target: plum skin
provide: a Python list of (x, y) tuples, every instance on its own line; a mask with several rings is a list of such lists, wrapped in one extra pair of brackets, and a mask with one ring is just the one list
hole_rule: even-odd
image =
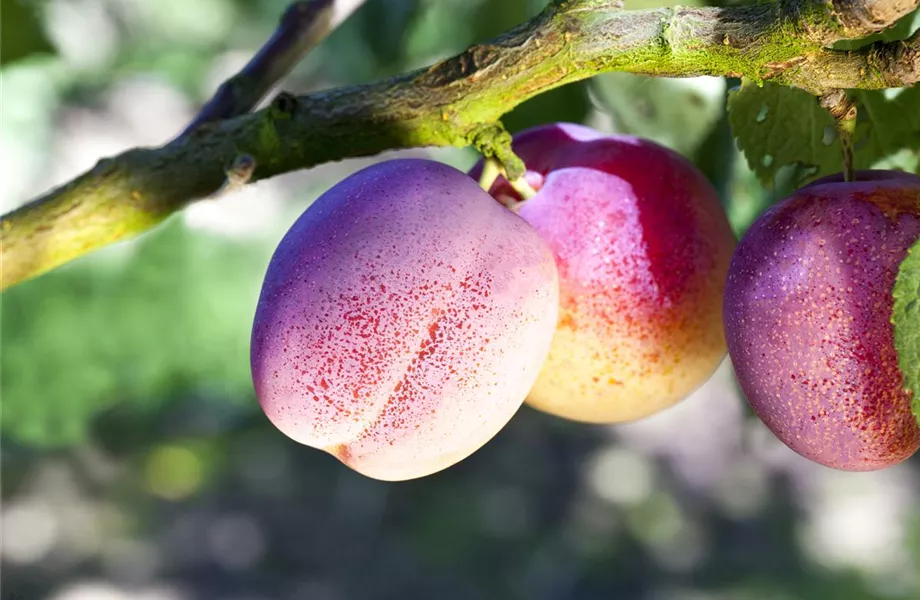
[(841, 174), (821, 179), (804, 187), (764, 213), (745, 234), (733, 257), (727, 284), (724, 313), (727, 342), (737, 377), (751, 407), (768, 428), (793, 451), (819, 464), (839, 470), (864, 471), (881, 469), (903, 462), (920, 448), (920, 429), (910, 410), (910, 394), (905, 391), (894, 345), (894, 329), (891, 322), (894, 282), (907, 250), (920, 236), (920, 177), (894, 171), (859, 172), (855, 182), (845, 183)]
[(353, 174), (326, 192), (300, 216), (281, 241), (270, 262), (256, 310), (251, 341), (251, 365), (256, 394), (269, 421), (297, 442), (327, 451), (358, 472), (377, 479), (393, 481), (424, 477), (461, 461), (490, 440), (520, 408), (548, 352), (558, 315), (558, 274), (549, 248), (525, 221), (492, 200), (469, 176), (446, 165), (423, 159), (400, 159), (377, 164)]
[[(673, 151), (649, 141), (626, 135), (606, 135), (581, 125), (558, 123), (529, 129), (514, 136), (513, 148), (527, 166), (526, 178), (539, 192), (519, 205), (517, 212), (549, 242), (559, 266), (561, 295), (560, 321), (548, 360), (526, 403), (534, 408), (573, 421), (600, 423), (625, 422), (643, 418), (676, 404), (706, 382), (726, 355), (721, 315), (724, 283), (736, 239), (713, 187), (691, 163)], [(489, 191), (498, 198), (517, 196), (502, 177)], [(480, 164), (470, 174), (479, 176)]]

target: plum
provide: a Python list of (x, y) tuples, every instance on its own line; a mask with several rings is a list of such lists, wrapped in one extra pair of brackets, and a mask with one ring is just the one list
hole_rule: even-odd
[[(534, 408), (566, 419), (583, 422), (612, 423), (640, 419), (678, 403), (707, 380), (725, 357), (726, 350), (721, 320), (724, 283), (736, 239), (713, 187), (691, 163), (674, 152), (652, 142), (626, 135), (605, 135), (584, 126), (559, 123), (529, 129), (513, 137), (513, 148), (527, 166), (525, 178), (538, 193), (515, 206), (516, 212), (541, 234), (554, 252), (560, 276), (560, 319), (549, 357), (527, 401)], [(489, 191), (504, 202), (521, 200), (505, 178), (498, 178)], [(481, 174), (481, 163), (470, 172), (475, 178)]]
[(910, 394), (903, 389), (903, 376), (898, 367), (892, 322), (893, 288), (900, 264), (920, 234), (920, 177), (893, 171), (857, 172), (856, 182), (844, 182), (842, 174), (822, 179), (800, 189), (764, 213), (742, 238), (730, 266), (724, 305), (724, 320), (729, 352), (740, 385), (755, 413), (782, 442), (799, 454), (815, 462), (838, 470), (861, 471), (881, 469), (904, 461), (920, 448), (920, 429), (910, 411)]
[(293, 440), (328, 452), (353, 469), (371, 478), (393, 481), (424, 477), (461, 461), (489, 441), (520, 408), (549, 351), (558, 316), (558, 275), (550, 249), (535, 231), (520, 218), (488, 197), (466, 174), (444, 164), (422, 159), (400, 159), (377, 164), (351, 175), (326, 192), (299, 217), (281, 241), (270, 262), (256, 310), (251, 341), (252, 375), (258, 400), (271, 423)]

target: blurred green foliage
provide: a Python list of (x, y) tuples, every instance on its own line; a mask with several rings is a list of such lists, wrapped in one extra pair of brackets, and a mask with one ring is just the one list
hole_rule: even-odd
[(208, 392), (239, 401), (251, 400), (248, 354), (250, 325), (265, 264), (267, 246), (249, 246), (186, 229), (175, 219), (133, 245), (115, 247), (94, 258), (69, 266), (50, 276), (25, 283), (4, 294), (2, 306), (2, 335), (3, 429), (18, 441), (31, 444), (75, 444), (84, 440), (89, 422), (96, 414), (116, 404), (128, 402), (143, 410), (183, 391)]
[(2, 9), (2, 19), (0, 19), (0, 67), (35, 55), (53, 54), (55, 50), (48, 38), (40, 20), (37, 2), (25, 0), (5, 0)]
[(701, 143), (712, 131), (714, 126), (724, 112), (725, 90), (724, 78), (674, 79), (646, 77), (625, 73), (611, 73), (594, 77), (591, 82), (592, 88), (597, 92), (601, 106), (611, 114), (617, 130), (649, 139), (670, 147), (686, 155), (693, 155)]

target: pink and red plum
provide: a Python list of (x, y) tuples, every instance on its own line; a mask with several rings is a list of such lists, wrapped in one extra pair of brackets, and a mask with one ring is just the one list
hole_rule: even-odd
[(529, 224), (484, 193), (466, 174), (444, 164), (421, 159), (400, 159), (377, 164), (354, 174), (330, 189), (305, 211), (285, 235), (270, 261), (255, 315), (251, 346), (252, 374), (258, 399), (269, 420), (282, 432), (298, 442), (329, 452), (349, 467), (369, 477), (394, 481), (427, 476), (461, 461), (493, 438), (522, 405), (549, 351), (558, 316), (558, 274), (550, 249)]

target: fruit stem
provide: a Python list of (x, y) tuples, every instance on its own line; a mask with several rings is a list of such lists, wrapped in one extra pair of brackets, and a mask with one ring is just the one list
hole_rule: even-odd
[(526, 170), (524, 163), (514, 152), (512, 148), (512, 137), (501, 122), (482, 123), (473, 133), (470, 138), (470, 143), (487, 159), (494, 159), (501, 168), (503, 174), (508, 179), (522, 177)]
[(489, 192), (491, 188), (499, 176), (502, 175), (502, 168), (498, 161), (493, 157), (489, 157), (484, 160), (483, 170), (479, 180), (479, 185), (484, 191)]
[(523, 176), (509, 182), (511, 186), (521, 197), (525, 201), (530, 199), (537, 195), (537, 191), (529, 184)]
[(510, 179), (504, 166), (499, 163), (495, 158), (487, 158), (484, 163), (483, 172), (480, 179), (480, 186), (488, 192), (499, 175), (504, 177), (519, 196), (522, 201), (528, 200), (537, 195), (537, 191), (530, 184), (523, 175), (514, 179)]
[(514, 179), (509, 178), (506, 168), (498, 159), (493, 156), (489, 156), (484, 159), (483, 168), (479, 181), (479, 186), (488, 193), (499, 176), (502, 176), (509, 181), (510, 186), (519, 194), (522, 200), (529, 200), (535, 196), (537, 192), (526, 180), (523, 175)]
[(853, 118), (839, 121), (838, 124), (838, 132), (841, 142), (844, 166), (843, 170), (845, 181), (849, 182), (855, 180), (853, 137), (854, 138), (856, 120), (855, 116), (857, 110), (854, 104), (853, 111)]
[(855, 181), (854, 159), (854, 138), (858, 111), (856, 102), (848, 98), (844, 90), (836, 89), (821, 96), (819, 100), (822, 107), (826, 109), (834, 119), (837, 131), (841, 144), (843, 163), (843, 171), (845, 182)]

